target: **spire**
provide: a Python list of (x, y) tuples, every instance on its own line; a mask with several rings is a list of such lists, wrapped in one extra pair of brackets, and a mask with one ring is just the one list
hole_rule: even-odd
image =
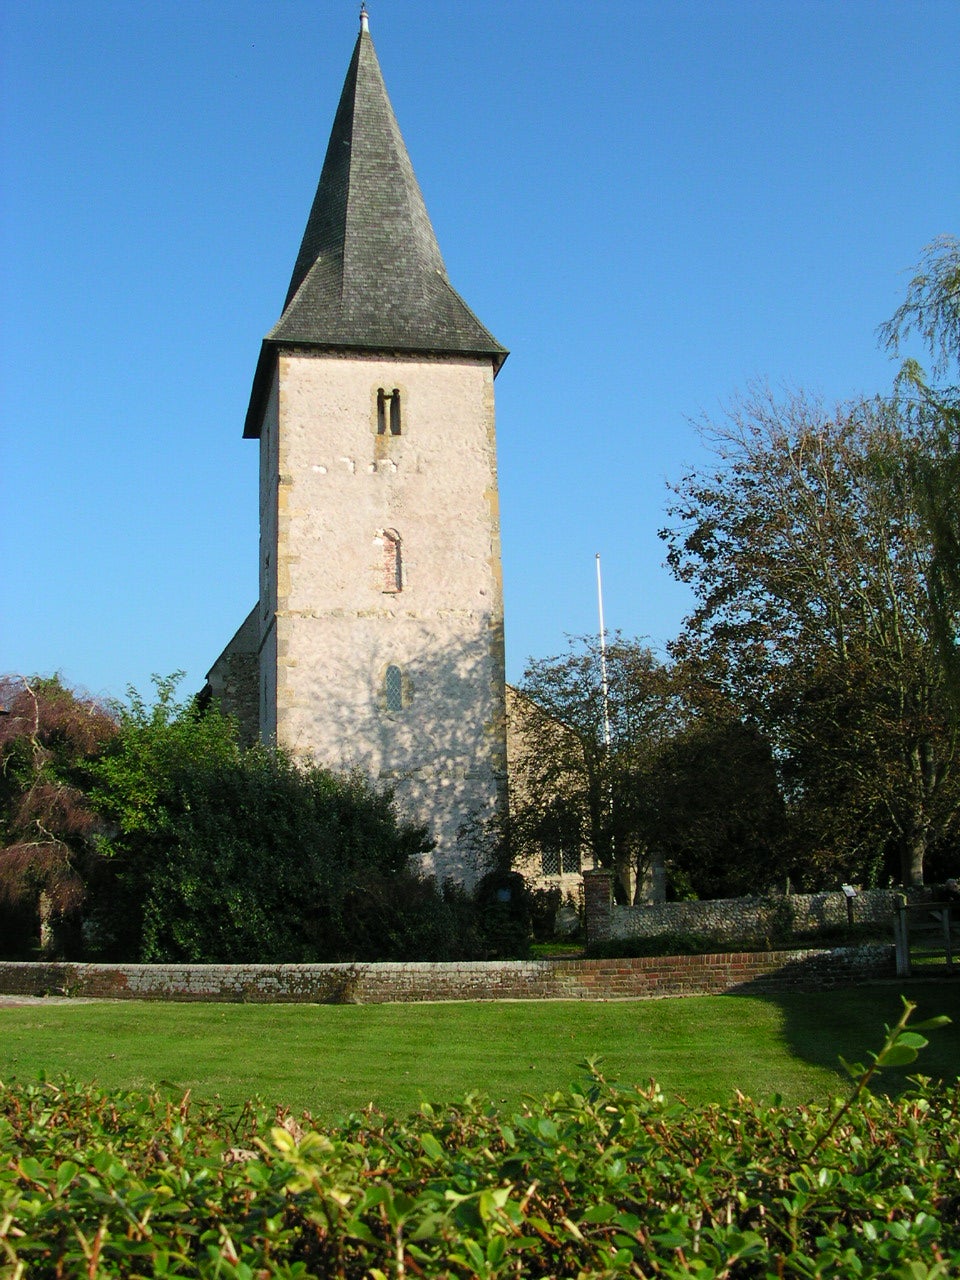
[(338, 105), (318, 187), (298, 254), (280, 320), (265, 338), (244, 435), (259, 435), (259, 417), (275, 351), (282, 346), (489, 356), (498, 370), (507, 354), (452, 288), (387, 92), (369, 31), (365, 6), (361, 8), (360, 31)]

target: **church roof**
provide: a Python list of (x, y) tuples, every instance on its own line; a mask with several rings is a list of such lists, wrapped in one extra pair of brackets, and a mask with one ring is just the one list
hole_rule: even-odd
[(277, 350), (292, 348), (469, 355), (490, 358), (498, 370), (507, 354), (451, 286), (432, 226), (388, 96), (374, 46), (364, 20), (344, 84), (318, 186), (299, 251), (281, 317), (263, 341), (244, 433), (257, 437)]

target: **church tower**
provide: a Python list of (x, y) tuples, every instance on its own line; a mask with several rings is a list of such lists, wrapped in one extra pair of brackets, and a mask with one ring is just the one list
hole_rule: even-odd
[(465, 830), (500, 816), (506, 804), (503, 619), (494, 417), (494, 379), (507, 354), (450, 285), (431, 223), (389, 100), (364, 13), (312, 206), (280, 318), (262, 344), (243, 435), (260, 440), (260, 593), (256, 625), (245, 624), (259, 647), (260, 735), (336, 770), (359, 769), (376, 785), (391, 785), (406, 816), (427, 823), (438, 845), (423, 871), (471, 885), (477, 875)]

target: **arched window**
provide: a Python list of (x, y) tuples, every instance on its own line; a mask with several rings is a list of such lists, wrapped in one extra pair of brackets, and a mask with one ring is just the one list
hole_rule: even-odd
[(403, 590), (403, 576), (401, 546), (401, 539), (396, 530), (389, 529), (382, 532), (383, 557), (382, 574), (382, 592), (392, 594), (397, 594)]
[(401, 406), (399, 389), (395, 388), (388, 392), (382, 386), (377, 393), (377, 431), (379, 435), (386, 435), (399, 436), (401, 432)]
[(386, 668), (384, 684), (386, 708), (388, 712), (400, 712), (403, 707), (403, 687), (402, 672), (398, 666), (391, 664)]

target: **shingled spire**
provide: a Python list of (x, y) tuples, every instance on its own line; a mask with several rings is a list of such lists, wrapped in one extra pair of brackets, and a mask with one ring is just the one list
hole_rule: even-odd
[(451, 286), (424, 201), (391, 106), (367, 24), (363, 21), (343, 88), (317, 190), (296, 261), (281, 318), (263, 342), (244, 434), (259, 436), (262, 411), (277, 351), (287, 347), (488, 357), (498, 370), (507, 354)]

